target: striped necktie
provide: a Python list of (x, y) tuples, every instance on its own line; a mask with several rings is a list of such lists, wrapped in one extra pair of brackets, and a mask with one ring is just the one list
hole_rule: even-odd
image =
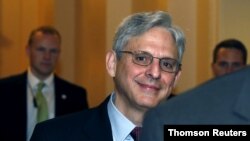
[(131, 132), (130, 134), (134, 140), (135, 141), (139, 141), (140, 132), (142, 127), (135, 127)]
[(48, 107), (46, 99), (43, 94), (42, 91), (43, 87), (44, 89), (45, 84), (43, 82), (39, 82), (41, 83), (38, 83), (38, 86), (36, 95), (37, 111), (37, 123), (41, 122), (48, 119)]

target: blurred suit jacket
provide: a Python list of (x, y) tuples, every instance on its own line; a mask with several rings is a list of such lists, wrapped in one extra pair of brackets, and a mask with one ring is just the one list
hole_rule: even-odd
[(199, 86), (170, 99), (153, 109), (148, 112), (144, 120), (141, 141), (163, 141), (163, 125), (169, 125), (167, 124), (176, 125), (180, 125), (187, 124), (191, 125), (208, 124), (218, 124), (222, 125), (227, 124), (250, 124), (250, 66), (243, 69), (221, 77), (215, 78)]
[[(22, 73), (22, 74), (1, 79), (0, 82), (0, 110), (1, 114), (0, 119), (1, 124), (0, 125), (0, 140), (3, 141), (9, 140), (10, 141), (14, 140), (19, 141), (26, 141), (27, 123), (27, 72)], [(87, 98), (87, 94), (85, 89), (81, 87), (75, 85), (63, 80), (56, 75), (54, 79), (55, 87), (55, 115), (56, 117), (74, 112), (81, 111), (88, 108)]]
[(111, 125), (108, 114), (107, 105), (110, 98), (110, 96), (108, 96), (105, 101), (98, 106), (98, 107), (87, 110), (73, 114), (48, 120), (44, 122), (37, 124), (34, 131), (30, 141), (111, 141), (113, 140), (112, 135)]

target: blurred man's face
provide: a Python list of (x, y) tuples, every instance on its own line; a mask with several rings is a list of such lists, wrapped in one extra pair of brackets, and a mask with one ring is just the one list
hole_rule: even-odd
[(40, 32), (36, 33), (33, 39), (33, 43), (29, 46), (28, 46), (26, 51), (30, 61), (30, 65), (32, 73), (41, 79), (45, 79), (54, 71), (57, 61), (59, 57), (60, 51), (60, 44), (59, 37), (55, 35), (45, 34), (44, 34)]
[(215, 77), (220, 76), (233, 72), (242, 68), (245, 66), (243, 59), (243, 55), (240, 50), (234, 49), (221, 48), (218, 52), (216, 59), (216, 62), (212, 64), (212, 70), (214, 74)]

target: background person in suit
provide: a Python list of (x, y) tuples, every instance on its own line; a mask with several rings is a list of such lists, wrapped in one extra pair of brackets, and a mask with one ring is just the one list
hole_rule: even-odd
[(240, 69), (246, 66), (247, 62), (247, 50), (243, 43), (240, 41), (236, 39), (226, 39), (228, 40), (224, 40), (217, 44), (213, 52), (213, 61), (211, 65), (213, 73), (215, 77), (221, 76), (225, 74), (227, 74)]
[(124, 19), (115, 34), (113, 45), (113, 49), (106, 54), (106, 67), (109, 74), (113, 79), (115, 88), (111, 95), (98, 107), (72, 115), (54, 119), (38, 124), (35, 129), (30, 141), (52, 141), (56, 140), (65, 141), (76, 141), (80, 140), (97, 141), (109, 141), (113, 140), (120, 141), (131, 140), (129, 141), (137, 140), (129, 133), (136, 127), (141, 127), (145, 112), (149, 109), (158, 105), (161, 101), (165, 101), (166, 97), (169, 95), (176, 84), (181, 72), (181, 62), (185, 45), (185, 40), (182, 31), (171, 25), (171, 19), (169, 14), (161, 11), (155, 12), (146, 12), (134, 14)]
[(226, 124), (233, 125), (250, 124), (250, 101), (249, 103), (250, 95), (250, 86), (249, 88), (250, 80), (250, 65), (236, 72), (231, 73), (211, 80), (199, 86), (188, 91), (183, 93), (177, 97), (164, 103), (161, 105), (149, 111), (146, 116), (143, 124), (142, 137), (142, 141), (164, 141), (163, 130), (164, 125), (201, 125), (207, 124), (214, 125), (224, 125)]
[(59, 33), (55, 28), (48, 26), (42, 26), (32, 31), (30, 35), (26, 50), (30, 65), (27, 71), (21, 74), (4, 78), (0, 80), (0, 107), (1, 115), (0, 119), (1, 123), (0, 130), (0, 141), (12, 140), (25, 141), (29, 139), (37, 122), (36, 117), (37, 113), (36, 96), (37, 85), (41, 80), (46, 84), (42, 91), (47, 101), (49, 113), (48, 119), (74, 112), (81, 111), (88, 108), (86, 89), (68, 82), (60, 78), (53, 72), (60, 53), (61, 37)]

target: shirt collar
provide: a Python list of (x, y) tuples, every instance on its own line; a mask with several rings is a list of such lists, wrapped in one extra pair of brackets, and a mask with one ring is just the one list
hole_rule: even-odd
[(125, 139), (136, 126), (120, 112), (114, 104), (115, 99), (115, 97), (116, 99), (114, 91), (111, 95), (110, 99), (108, 103), (108, 112), (109, 118), (111, 122), (111, 123), (113, 138), (115, 138), (116, 141), (121, 141), (125, 140)]
[[(36, 87), (39, 82), (40, 82), (42, 81), (38, 79), (31, 71), (31, 69), (28, 69), (28, 81), (29, 85), (33, 88)], [(54, 74), (53, 73), (43, 81), (46, 85), (46, 86), (50, 86), (52, 83), (54, 78)]]

